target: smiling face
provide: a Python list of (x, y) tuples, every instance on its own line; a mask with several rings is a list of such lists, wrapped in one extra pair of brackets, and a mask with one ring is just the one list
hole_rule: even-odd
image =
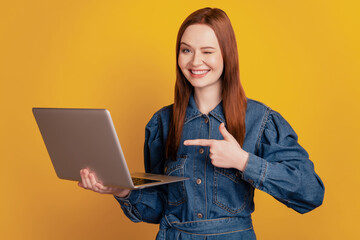
[(195, 89), (216, 88), (221, 88), (221, 76), (223, 71), (224, 65), (220, 47), (215, 33), (212, 28), (204, 24), (189, 25), (182, 36), (180, 43), (180, 48), (178, 58), (178, 64), (183, 74)]

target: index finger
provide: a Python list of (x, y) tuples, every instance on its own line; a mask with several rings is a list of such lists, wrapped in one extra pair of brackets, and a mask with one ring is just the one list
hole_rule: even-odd
[(199, 146), (210, 146), (213, 142), (213, 140), (205, 139), (194, 139), (192, 140), (188, 140), (184, 141), (184, 145)]

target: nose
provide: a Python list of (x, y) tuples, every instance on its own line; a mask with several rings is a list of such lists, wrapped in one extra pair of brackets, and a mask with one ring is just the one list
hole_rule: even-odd
[(191, 62), (193, 66), (198, 66), (202, 64), (203, 62), (203, 61), (202, 57), (200, 53), (196, 53), (196, 51), (194, 54)]

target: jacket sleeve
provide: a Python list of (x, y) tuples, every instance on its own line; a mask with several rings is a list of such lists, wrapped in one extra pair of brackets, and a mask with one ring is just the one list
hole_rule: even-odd
[(324, 197), (324, 186), (319, 176), (315, 173), (313, 163), (309, 159), (308, 153), (299, 145), (297, 135), (285, 119), (277, 112), (271, 110), (265, 125), (260, 131), (257, 146), (258, 151), (253, 154), (250, 153), (248, 162), (243, 174), (243, 179), (251, 184), (256, 188), (268, 193), (287, 206), (300, 213), (306, 213), (321, 205)]
[[(166, 184), (158, 187), (152, 187), (139, 190), (134, 190), (125, 198), (120, 198), (115, 196), (116, 200), (120, 203), (122, 209), (127, 217), (134, 222), (138, 222), (159, 223), (163, 213), (164, 205), (166, 202)], [(164, 150), (164, 146), (163, 146), (160, 116), (159, 112), (156, 112), (147, 125), (145, 131), (144, 157), (145, 169), (147, 173), (163, 174)]]

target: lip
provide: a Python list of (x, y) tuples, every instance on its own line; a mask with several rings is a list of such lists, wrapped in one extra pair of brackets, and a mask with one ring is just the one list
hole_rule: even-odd
[[(202, 78), (207, 75), (210, 71), (210, 69), (188, 69), (191, 76), (191, 77), (196, 78)], [(192, 72), (205, 72), (201, 74), (196, 74)]]

